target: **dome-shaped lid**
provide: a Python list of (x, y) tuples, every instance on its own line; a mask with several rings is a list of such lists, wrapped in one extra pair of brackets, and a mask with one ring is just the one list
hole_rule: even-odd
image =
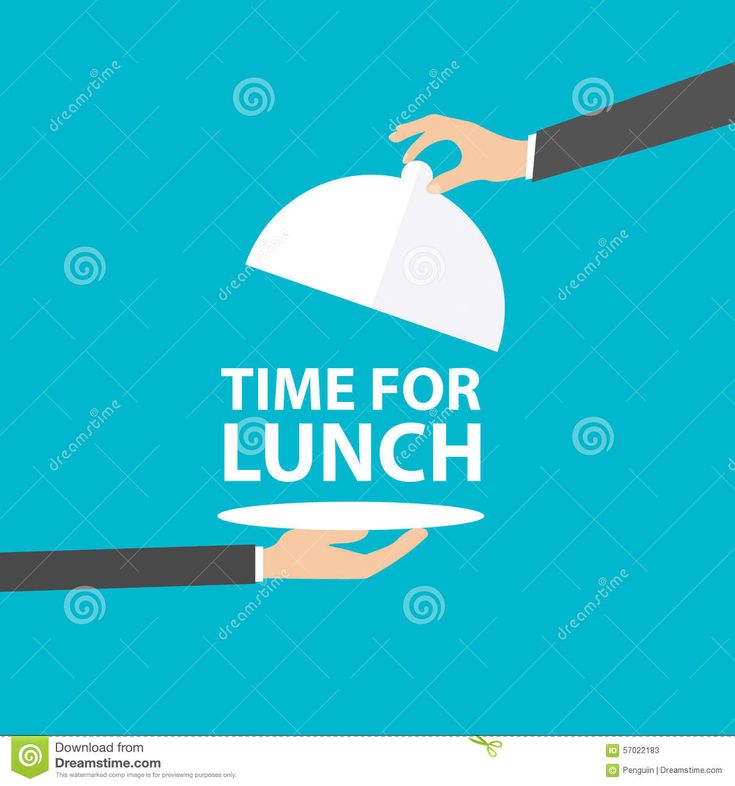
[(286, 205), (266, 226), (250, 253), (247, 264), (255, 268), (276, 275), (493, 350), (499, 347), (504, 321), (504, 297), (500, 274), (490, 247), (473, 221), (448, 198), (425, 191), (433, 175), (426, 163), (414, 161), (405, 167), (400, 178), (380, 175), (363, 175), (334, 180), (313, 188)]

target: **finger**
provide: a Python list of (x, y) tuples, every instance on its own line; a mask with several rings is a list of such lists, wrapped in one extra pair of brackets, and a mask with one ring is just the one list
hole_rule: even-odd
[(475, 179), (468, 175), (467, 171), (460, 165), (440, 175), (432, 180), (427, 187), (427, 192), (435, 194), (441, 194)]
[(394, 142), (399, 142), (421, 133), (434, 129), (440, 119), (437, 115), (429, 115), (407, 123), (397, 126), (394, 132), (389, 135), (389, 139)]
[(367, 554), (361, 555), (361, 561), (365, 569), (366, 575), (370, 576), (384, 569), (400, 559), (413, 549), (427, 537), (428, 533), (425, 529), (410, 530), (402, 535), (395, 541), (387, 546)]
[(417, 140), (412, 143), (403, 156), (403, 164), (406, 164), (412, 161), (422, 152), (431, 145), (440, 140), (434, 132), (424, 132)]

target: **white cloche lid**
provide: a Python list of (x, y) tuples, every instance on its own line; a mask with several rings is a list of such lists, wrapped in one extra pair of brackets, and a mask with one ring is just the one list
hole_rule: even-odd
[(426, 163), (415, 161), (405, 166), (400, 177), (378, 175), (358, 175), (327, 182), (310, 190), (290, 202), (267, 224), (250, 253), (246, 264), (258, 269), (493, 350), (498, 350), (504, 323), (504, 297), (501, 277), (492, 250), (474, 222), (448, 198), (425, 191), (433, 173)]

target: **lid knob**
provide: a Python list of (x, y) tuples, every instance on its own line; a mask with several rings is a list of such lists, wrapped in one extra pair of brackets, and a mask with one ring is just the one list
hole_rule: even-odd
[(433, 179), (433, 174), (429, 165), (422, 161), (414, 160), (404, 166), (400, 176), (402, 180), (412, 183), (414, 190), (425, 190), (428, 185)]

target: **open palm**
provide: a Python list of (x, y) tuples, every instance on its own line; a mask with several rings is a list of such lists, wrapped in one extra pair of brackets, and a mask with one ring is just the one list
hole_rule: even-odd
[(275, 545), (264, 550), (264, 574), (266, 578), (280, 577), (310, 579), (346, 579), (367, 578), (381, 571), (405, 555), (427, 537), (425, 529), (408, 530), (390, 544), (374, 551), (362, 554), (350, 551), (335, 545), (355, 542), (363, 539), (368, 533), (363, 531), (293, 530), (285, 533)]

